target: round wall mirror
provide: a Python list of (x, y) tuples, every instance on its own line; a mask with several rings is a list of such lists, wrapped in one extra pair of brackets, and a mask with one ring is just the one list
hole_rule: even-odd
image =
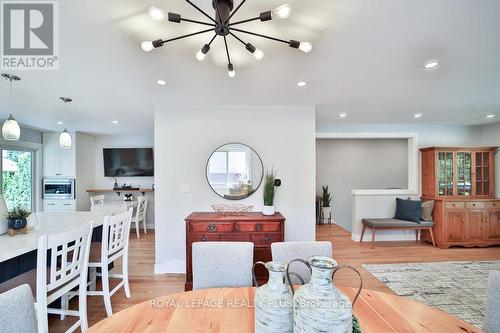
[(223, 198), (231, 200), (240, 200), (248, 197), (254, 193), (259, 187), (262, 181), (263, 175), (263, 163), (259, 156), (253, 149), (246, 145), (239, 143), (228, 143), (216, 149), (211, 155), (207, 163), (206, 170), (206, 176), (209, 184), (213, 191)]

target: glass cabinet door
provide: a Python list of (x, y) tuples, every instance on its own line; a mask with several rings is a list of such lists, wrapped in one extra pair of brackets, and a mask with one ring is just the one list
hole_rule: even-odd
[(491, 189), (490, 184), (490, 152), (476, 152), (475, 161), (475, 174), (476, 182), (475, 180), (476, 191), (476, 195), (491, 195), (490, 190)]
[(452, 196), (454, 191), (453, 162), (453, 152), (438, 152), (438, 191), (439, 195), (444, 196)]
[(472, 156), (471, 152), (457, 152), (456, 156), (457, 172), (457, 195), (461, 195), (466, 196), (472, 195)]

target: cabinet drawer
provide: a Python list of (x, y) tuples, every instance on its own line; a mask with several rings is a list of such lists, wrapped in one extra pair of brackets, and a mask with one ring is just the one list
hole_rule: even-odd
[(281, 230), (281, 223), (274, 223), (254, 222), (237, 222), (235, 227), (237, 231), (242, 232), (280, 232)]
[(469, 209), (484, 209), (485, 207), (485, 202), (466, 202), (466, 208)]
[(220, 241), (228, 241), (245, 242), (249, 242), (252, 240), (250, 234), (240, 233), (229, 233), (225, 234), (221, 234), (219, 238)]
[(188, 242), (190, 247), (191, 243), (197, 242), (212, 241), (219, 241), (220, 239), (220, 235), (216, 234), (212, 234), (206, 233), (208, 234), (193, 234), (189, 235), (189, 237)]
[(445, 208), (448, 209), (465, 209), (465, 202), (445, 202)]
[(500, 209), (500, 201), (495, 201), (497, 202), (486, 202), (486, 208), (489, 209)]
[(190, 230), (193, 232), (201, 232), (199, 233), (208, 232), (215, 232), (219, 233), (224, 232), (233, 232), (234, 227), (234, 223), (232, 222), (200, 222), (194, 223), (190, 222)]
[(75, 210), (76, 205), (74, 200), (44, 200), (43, 204), (44, 208), (44, 210)]
[(251, 235), (252, 240), (255, 246), (270, 246), (272, 243), (281, 241), (281, 235), (277, 233), (274, 233), (270, 234), (255, 234)]

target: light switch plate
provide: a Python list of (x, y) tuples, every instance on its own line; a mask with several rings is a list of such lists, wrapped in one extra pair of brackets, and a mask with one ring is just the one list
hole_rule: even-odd
[(189, 193), (190, 191), (190, 187), (188, 183), (182, 183), (180, 187), (181, 193)]

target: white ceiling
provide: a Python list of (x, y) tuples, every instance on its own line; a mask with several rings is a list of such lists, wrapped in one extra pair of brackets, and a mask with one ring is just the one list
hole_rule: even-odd
[[(145, 54), (140, 48), (140, 40), (164, 39), (206, 28), (188, 23), (151, 22), (146, 13), (151, 4), (193, 19), (206, 20), (183, 0), (156, 1), (118, 0), (60, 1), (61, 22), (60, 31), (60, 71), (24, 71), (15, 73), (23, 78), (14, 88), (14, 115), (22, 123), (36, 128), (58, 130), (63, 128), (55, 122), (64, 119), (68, 129), (100, 134), (140, 134), (150, 132), (153, 127), (153, 109), (187, 104), (236, 105), (317, 105), (317, 122), (380, 123), (442, 123), (470, 125), (492, 122), (484, 117), (495, 112), (500, 119), (500, 0), (286, 0), (293, 7), (290, 20), (250, 23), (240, 27), (286, 39), (308, 40), (314, 43), (313, 53), (305, 54), (280, 43), (239, 35), (265, 52), (266, 56), (261, 62), (256, 61), (238, 42), (230, 41), (230, 50), (237, 73), (235, 80), (228, 79), (222, 39), (216, 40), (204, 64), (194, 60), (195, 52), (212, 37), (211, 33), (167, 44), (162, 48)], [(236, 16), (235, 20), (253, 17), (282, 3), (278, 0), (248, 0)], [(8, 116), (8, 82), (2, 80), (0, 94), (0, 116)], [(431, 59), (438, 59), (441, 64), (435, 71), (425, 71), (422, 64)], [(68, 96), (74, 99), (66, 116), (58, 96)], [(211, 0), (192, 0), (211, 13)], [(168, 81), (165, 87), (156, 86), (155, 81), (160, 78)], [(304, 80), (309, 83), (305, 88), (298, 88), (295, 83)], [(424, 114), (420, 120), (412, 119), (411, 115), (417, 112)], [(340, 121), (337, 115), (342, 112), (349, 113), (346, 119)], [(116, 119), (119, 125), (110, 125)]]

